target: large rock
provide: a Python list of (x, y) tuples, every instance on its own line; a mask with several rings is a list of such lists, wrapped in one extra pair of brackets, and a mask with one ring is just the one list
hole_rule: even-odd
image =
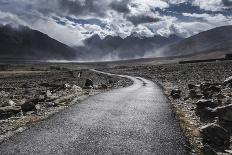
[(106, 84), (102, 84), (101, 87), (101, 89), (108, 89), (108, 86)]
[(218, 155), (216, 151), (211, 147), (209, 145), (205, 145), (203, 148), (203, 154), (206, 155)]
[(198, 88), (198, 86), (193, 84), (188, 84), (188, 86), (189, 90)]
[(213, 108), (217, 107), (217, 103), (216, 103), (211, 100), (200, 99), (202, 100), (198, 100), (196, 103), (197, 107), (198, 108), (202, 109), (208, 107)]
[(210, 146), (219, 147), (225, 147), (225, 148), (229, 146), (230, 142), (230, 135), (228, 131), (222, 127), (216, 124), (212, 124), (214, 123), (210, 124), (209, 124), (205, 126), (201, 127), (200, 131), (203, 139), (203, 142), (212, 145)]
[(173, 89), (170, 94), (170, 96), (171, 96), (175, 99), (177, 99), (181, 97), (181, 90), (177, 89)]
[(18, 113), (21, 111), (21, 107), (19, 106), (7, 106), (5, 107), (0, 107), (0, 117), (6, 117), (17, 114)]
[(85, 87), (89, 87), (92, 86), (93, 88), (93, 81), (90, 79), (86, 79), (85, 86)]
[(230, 105), (218, 107), (214, 109), (213, 110), (214, 113), (218, 115), (216, 116), (218, 116), (220, 120), (224, 121), (229, 122), (232, 124), (232, 104), (230, 104)]
[(198, 92), (194, 89), (190, 89), (189, 93), (189, 97), (192, 99), (198, 99), (202, 97), (202, 95), (197, 93)]
[(23, 104), (21, 106), (23, 112), (26, 112), (36, 110), (35, 103), (33, 103), (33, 100), (28, 100), (30, 101), (27, 101)]

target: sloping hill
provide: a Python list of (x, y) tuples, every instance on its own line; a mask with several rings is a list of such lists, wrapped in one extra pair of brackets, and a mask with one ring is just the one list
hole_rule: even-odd
[(209, 52), (222, 51), (232, 52), (232, 26), (224, 26), (216, 28), (206, 31), (205, 31), (193, 36), (182, 40), (168, 46), (163, 50), (164, 55), (167, 56), (181, 56), (185, 55), (194, 54), (205, 52)]
[(47, 35), (35, 30), (33, 30), (27, 27), (21, 26), (17, 28), (12, 28), (11, 26), (7, 25), (5, 26), (1, 26), (0, 29), (0, 58), (24, 59), (37, 60), (59, 59), (64, 59), (68, 60), (75, 59), (77, 56), (77, 52), (73, 49), (66, 45), (57, 41), (57, 40), (51, 38)]

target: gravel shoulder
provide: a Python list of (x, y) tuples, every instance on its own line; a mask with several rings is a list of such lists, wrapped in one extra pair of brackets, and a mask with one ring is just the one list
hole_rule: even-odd
[(232, 91), (231, 84), (232, 68), (232, 61), (222, 61), (224, 62), (203, 63), (181, 64), (150, 65), (126, 66), (121, 66), (108, 69), (102, 69), (102, 70), (119, 74), (123, 74), (143, 77), (154, 81), (162, 87), (164, 92), (168, 97), (172, 104), (175, 111), (176, 116), (179, 121), (183, 131), (191, 146), (191, 154), (208, 154), (212, 155), (217, 154), (231, 154), (232, 150), (231, 144), (232, 112), (231, 103)]
[[(47, 66), (43, 65), (43, 68), (29, 68), (23, 65), (17, 68), (12, 67), (5, 69), (5, 68), (0, 71), (0, 143), (2, 142), (16, 133), (24, 131), (28, 127), (33, 124), (35, 124), (53, 115), (70, 106), (86, 99), (90, 96), (98, 94), (109, 90), (128, 86), (133, 83), (129, 80), (124, 78), (97, 73), (87, 69), (74, 69), (73, 67), (67, 68), (56, 66)], [(36, 67), (40, 67), (38, 64)]]

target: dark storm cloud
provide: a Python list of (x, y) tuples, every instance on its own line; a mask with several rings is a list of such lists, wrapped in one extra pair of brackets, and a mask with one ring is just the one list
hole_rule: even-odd
[(129, 16), (128, 15), (127, 20), (132, 22), (133, 24), (137, 26), (138, 24), (147, 23), (151, 23), (158, 22), (162, 19), (158, 18), (155, 18), (150, 16), (144, 15), (141, 15), (137, 16)]
[(222, 0), (223, 4), (228, 7), (231, 7), (232, 5), (232, 0)]
[(99, 0), (101, 1), (87, 0), (83, 1), (77, 0), (73, 1), (69, 0), (58, 0), (60, 8), (66, 11), (71, 14), (76, 15), (89, 15), (93, 14), (100, 16), (104, 16), (105, 14), (105, 9), (106, 6), (102, 4), (103, 1)]
[(129, 13), (130, 12), (130, 8), (129, 10), (128, 3), (132, 0), (121, 0), (119, 1), (113, 1), (110, 5), (113, 10), (123, 13)]

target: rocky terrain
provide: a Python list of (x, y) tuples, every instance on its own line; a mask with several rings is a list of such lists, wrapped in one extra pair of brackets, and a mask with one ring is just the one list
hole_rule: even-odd
[(115, 88), (131, 85), (130, 81), (122, 78), (109, 76), (104, 74), (94, 72), (87, 69), (74, 69), (66, 68), (55, 65), (43, 65), (43, 69), (41, 69), (41, 65), (37, 65), (38, 68), (33, 67), (29, 68), (23, 65), (12, 66), (0, 65), (0, 80), (0, 142), (15, 133), (20, 132), (27, 128), (30, 125), (38, 122), (65, 108), (86, 98), (91, 95), (93, 95)]
[[(111, 72), (139, 76), (152, 80), (160, 85), (170, 100), (176, 113), (176, 117), (180, 120), (180, 124), (191, 146), (192, 154), (204, 154), (208, 155), (225, 154), (232, 154), (232, 140), (231, 142), (232, 129), (232, 61), (224, 61), (222, 62), (204, 63), (182, 64), (177, 64), (155, 65), (145, 66), (141, 65), (137, 66), (120, 66), (110, 70)], [(110, 69), (103, 69), (106, 70)]]

